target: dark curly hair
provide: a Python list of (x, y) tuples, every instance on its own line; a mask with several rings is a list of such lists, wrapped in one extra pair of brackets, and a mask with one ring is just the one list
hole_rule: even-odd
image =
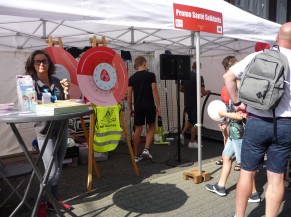
[(31, 75), (33, 77), (37, 75), (37, 73), (34, 66), (34, 59), (36, 55), (40, 54), (45, 55), (49, 62), (48, 72), (48, 76), (51, 77), (54, 73), (55, 75), (55, 66), (50, 57), (50, 56), (47, 51), (43, 50), (36, 50), (32, 52), (28, 58), (25, 65), (25, 74), (27, 75)]

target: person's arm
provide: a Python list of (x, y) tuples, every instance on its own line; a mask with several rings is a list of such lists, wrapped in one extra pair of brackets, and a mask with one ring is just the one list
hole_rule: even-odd
[(243, 120), (245, 118), (246, 114), (244, 113), (228, 112), (224, 111), (220, 111), (219, 113), (220, 117), (224, 117), (234, 120)]
[(183, 80), (180, 85), (180, 87), (179, 91), (183, 93), (184, 93), (184, 89)]
[(157, 110), (157, 115), (160, 115), (160, 99), (157, 87), (157, 83), (155, 82), (153, 82), (151, 86), (152, 86), (152, 90), (155, 103)]
[(184, 85), (183, 87), (181, 84), (180, 89), (179, 91), (183, 93), (184, 93)]
[(66, 100), (70, 99), (70, 95), (69, 91), (70, 87), (70, 84), (67, 78), (65, 78), (61, 80), (60, 83), (63, 89), (64, 95), (65, 100)]
[(201, 96), (205, 96), (211, 93), (211, 91), (210, 90), (206, 90), (205, 87), (204, 77), (202, 76), (200, 76), (201, 82)]
[(132, 86), (129, 86), (127, 90), (127, 97), (129, 112), (132, 117), (134, 115), (134, 111), (132, 105)]
[(225, 82), (225, 86), (228, 93), (235, 107), (235, 110), (238, 111), (240, 110), (245, 111), (246, 107), (242, 102), (241, 104), (238, 98), (237, 91), (238, 93), (237, 82), (236, 83), (237, 78), (236, 75), (230, 70), (228, 70), (223, 76)]

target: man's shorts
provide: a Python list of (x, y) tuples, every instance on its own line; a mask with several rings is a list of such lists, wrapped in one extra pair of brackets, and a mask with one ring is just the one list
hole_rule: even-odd
[(195, 125), (197, 122), (197, 108), (195, 108), (185, 107), (185, 112), (186, 112), (188, 117), (188, 121), (190, 122), (192, 126), (196, 126)]
[(277, 140), (274, 134), (274, 127), (273, 118), (264, 118), (251, 115), (247, 120), (243, 138), (242, 148), (241, 155), (241, 168), (248, 171), (255, 171), (259, 169), (263, 164), (264, 158), (265, 153), (267, 153), (267, 170), (272, 172), (280, 174), (286, 171), (288, 161), (291, 150), (291, 120), (287, 118), (280, 118), (276, 120), (277, 126), (275, 129), (277, 134)]
[(242, 139), (232, 139), (228, 138), (225, 145), (223, 152), (223, 155), (231, 158), (235, 155), (237, 163), (241, 163), (241, 155)]
[(134, 125), (137, 126), (145, 125), (145, 123), (147, 124), (151, 124), (156, 122), (156, 108), (152, 108), (154, 109), (138, 109), (134, 110)]

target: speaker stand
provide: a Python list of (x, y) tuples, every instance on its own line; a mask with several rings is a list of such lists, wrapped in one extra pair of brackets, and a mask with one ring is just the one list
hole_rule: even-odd
[(181, 141), (180, 136), (181, 132), (180, 115), (180, 86), (179, 71), (177, 74), (176, 85), (177, 103), (177, 122), (178, 126), (177, 145), (177, 151), (176, 153), (173, 157), (166, 161), (166, 165), (174, 167), (179, 166), (190, 166), (194, 164), (194, 162), (186, 159), (181, 160)]

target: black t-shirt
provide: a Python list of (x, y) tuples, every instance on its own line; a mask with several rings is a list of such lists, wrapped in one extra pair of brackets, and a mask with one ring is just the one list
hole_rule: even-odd
[[(56, 96), (57, 100), (63, 100), (65, 99), (63, 87), (61, 86), (60, 81), (59, 79), (53, 76), (52, 75), (50, 79), (51, 87), (49, 87), (45, 85), (41, 82), (37, 76), (33, 76), (34, 83), (35, 87), (35, 90), (37, 94), (37, 98), (38, 100), (42, 100), (42, 93), (47, 92), (51, 93), (52, 96)], [(46, 133), (47, 133), (49, 125), (50, 122), (35, 122), (35, 125), (34, 125), (36, 133), (38, 133), (44, 137), (45, 137)], [(53, 129), (52, 133), (52, 137), (56, 136), (60, 128), (60, 124), (57, 122), (56, 122)]]
[(137, 109), (151, 109), (155, 108), (154, 98), (153, 96), (152, 87), (152, 83), (156, 83), (156, 77), (154, 73), (143, 70), (144, 71), (138, 71), (133, 74), (129, 79), (129, 86), (131, 86), (133, 90), (134, 100), (134, 108)]
[[(189, 80), (183, 80), (181, 83), (181, 84), (184, 88), (184, 106), (188, 108), (195, 108), (197, 105), (197, 90), (196, 73), (197, 72), (193, 71), (192, 72), (190, 75)], [(205, 88), (204, 79), (201, 75), (201, 88)]]

